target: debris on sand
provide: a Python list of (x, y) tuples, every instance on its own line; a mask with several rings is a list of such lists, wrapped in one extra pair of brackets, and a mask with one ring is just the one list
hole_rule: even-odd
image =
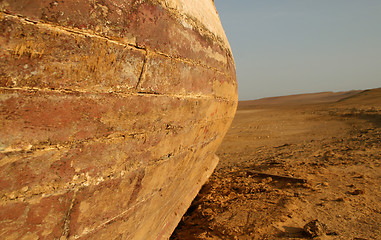
[(278, 179), (287, 181), (291, 182), (306, 183), (307, 183), (307, 180), (305, 179), (297, 178), (288, 176), (284, 176), (272, 174), (264, 173), (263, 172), (251, 171), (248, 170), (247, 173), (249, 175), (256, 175), (264, 177), (268, 177), (274, 179)]

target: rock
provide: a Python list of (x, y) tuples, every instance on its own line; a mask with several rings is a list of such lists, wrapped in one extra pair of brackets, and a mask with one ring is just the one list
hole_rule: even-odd
[(311, 221), (304, 226), (303, 229), (306, 235), (313, 238), (321, 236), (323, 236), (325, 233), (324, 227), (322, 223), (320, 223), (320, 221), (316, 219), (316, 220)]
[(365, 194), (364, 193), (366, 192), (364, 190), (356, 189), (357, 190), (349, 191), (348, 190), (348, 194), (355, 195)]

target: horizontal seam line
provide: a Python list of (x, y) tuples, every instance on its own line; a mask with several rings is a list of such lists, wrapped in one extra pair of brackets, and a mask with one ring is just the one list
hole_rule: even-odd
[[(59, 143), (51, 145), (41, 145), (41, 147), (37, 147), (33, 149), (23, 149), (11, 151), (0, 151), (0, 153), (4, 154), (9, 155), (20, 153), (24, 153), (26, 155), (30, 155), (34, 153), (39, 152), (56, 149), (59, 150), (63, 149), (67, 149), (76, 144), (84, 143), (85, 144), (89, 144), (103, 141), (107, 141), (112, 142), (117, 140), (126, 139), (133, 139), (137, 136), (143, 136), (156, 133), (163, 131), (170, 131), (170, 129), (157, 129), (151, 132), (131, 133), (115, 132), (108, 135), (80, 140), (76, 140), (69, 142), (64, 142), (60, 144)], [(192, 124), (192, 126), (201, 125), (217, 121), (224, 120), (232, 119), (235, 117), (226, 117), (224, 118), (217, 118), (209, 120), (202, 120)], [(0, 167), (2, 165), (0, 159)]]
[(138, 96), (151, 96), (168, 97), (186, 99), (194, 98), (195, 99), (209, 99), (224, 100), (230, 102), (236, 102), (228, 98), (212, 95), (208, 95), (188, 94), (184, 95), (180, 94), (162, 93), (146, 91), (126, 92), (122, 92), (110, 91), (106, 92), (96, 91), (86, 91), (67, 89), (55, 89), (47, 88), (25, 87), (0, 87), (0, 90), (18, 91), (39, 92), (64, 93), (62, 94), (94, 94), (92, 95), (101, 94), (109, 94), (117, 96), (125, 97)]

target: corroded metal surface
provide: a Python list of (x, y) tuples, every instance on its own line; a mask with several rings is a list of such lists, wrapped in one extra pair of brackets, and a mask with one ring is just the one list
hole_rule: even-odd
[(0, 0), (0, 29), (0, 239), (167, 239), (189, 205), (218, 162), (214, 154), (233, 118), (237, 102), (237, 90), (234, 63), (231, 52), (212, 1), (170, 0), (163, 1), (147, 0), (116, 0), (90, 1)]

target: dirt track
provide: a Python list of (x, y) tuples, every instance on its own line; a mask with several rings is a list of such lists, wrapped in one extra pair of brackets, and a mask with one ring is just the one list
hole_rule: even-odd
[(215, 172), (199, 194), (170, 239), (311, 239), (303, 228), (308, 222), (317, 219), (321, 225), (322, 235), (313, 239), (381, 239), (381, 88), (369, 91), (357, 92), (337, 98), (330, 98), (337, 102), (312, 101), (309, 94), (305, 101), (299, 95), (297, 101), (289, 101), (292, 97), (282, 102), (278, 97), (276, 101), (256, 101), (241, 103), (234, 121), (217, 154), (220, 158), (220, 163)]

